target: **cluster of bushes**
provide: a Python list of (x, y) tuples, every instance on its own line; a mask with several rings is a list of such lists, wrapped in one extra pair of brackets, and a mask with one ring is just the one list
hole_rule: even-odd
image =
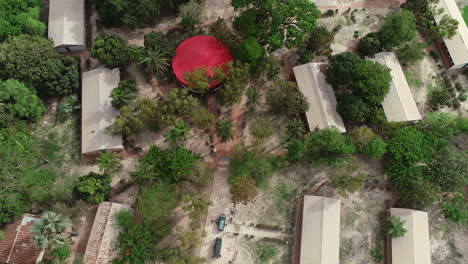
[(0, 23), (2, 26), (0, 29), (0, 41), (4, 41), (9, 37), (23, 34), (41, 36), (45, 34), (46, 25), (39, 20), (42, 7), (42, 2), (38, 0), (21, 0), (23, 1), (2, 0), (0, 3), (0, 12), (2, 15), (0, 19)]
[(434, 110), (438, 110), (444, 107), (452, 107), (456, 109), (460, 108), (460, 98), (456, 97), (456, 89), (459, 91), (462, 96), (464, 91), (459, 82), (455, 89), (447, 73), (448, 72), (443, 72), (441, 76), (435, 79), (435, 85), (429, 89), (428, 100), (429, 106)]
[(327, 80), (333, 87), (337, 95), (337, 112), (346, 120), (352, 122), (362, 122), (369, 121), (372, 123), (378, 123), (385, 119), (383, 112), (380, 106), (390, 88), (391, 77), (389, 68), (376, 62), (365, 60), (353, 53), (346, 52), (331, 57), (331, 63), (327, 71)]
[(299, 47), (298, 53), (300, 57), (299, 62), (302, 63), (307, 63), (312, 61), (315, 56), (327, 56), (331, 55), (331, 49), (330, 45), (334, 42), (334, 34), (330, 32), (324, 27), (315, 27), (305, 38), (303, 43)]

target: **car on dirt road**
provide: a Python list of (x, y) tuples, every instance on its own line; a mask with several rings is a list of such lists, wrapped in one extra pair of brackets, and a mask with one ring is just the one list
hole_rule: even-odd
[(217, 226), (218, 231), (223, 231), (225, 227), (226, 218), (225, 214), (221, 214), (218, 219), (217, 221), (218, 227)]
[(220, 258), (221, 256), (222, 239), (223, 238), (216, 238), (214, 249), (213, 259), (214, 258)]

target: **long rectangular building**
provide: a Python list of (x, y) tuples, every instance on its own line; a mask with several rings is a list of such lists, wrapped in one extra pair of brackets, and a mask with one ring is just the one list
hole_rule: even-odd
[(438, 25), (445, 15), (447, 15), (451, 18), (457, 20), (459, 23), (456, 33), (451, 39), (447, 38), (444, 39), (444, 43), (446, 47), (451, 60), (451, 65), (450, 70), (455, 70), (464, 68), (468, 66), (468, 29), (461, 13), (459, 9), (455, 0), (440, 0), (437, 5), (436, 10), (443, 9), (445, 10), (440, 14), (435, 13), (435, 20)]
[(429, 237), (428, 214), (425, 212), (415, 210), (398, 208), (391, 208), (391, 215), (404, 221), (404, 228), (407, 230), (403, 237), (396, 238), (392, 238), (392, 264), (430, 264), (431, 262), (430, 244)]
[(48, 37), (53, 40), (55, 49), (59, 52), (63, 52), (78, 51), (86, 49), (85, 42), (85, 0), (50, 0), (49, 5)]
[(395, 54), (391, 52), (382, 52), (375, 54), (375, 57), (369, 60), (375, 61), (388, 67), (391, 71), (392, 82), (391, 83), (389, 92), (382, 103), (382, 104), (387, 120), (392, 122), (409, 121), (421, 120), (420, 114), (401, 66)]
[(114, 69), (100, 68), (82, 73), (82, 139), (81, 150), (82, 154), (96, 154), (104, 150), (118, 151), (123, 150), (122, 137), (109, 135), (105, 132), (105, 128), (113, 123), (118, 113), (111, 104), (111, 100), (110, 95), (113, 89), (118, 86), (120, 79), (120, 74), (119, 69)]
[(345, 126), (341, 117), (336, 111), (337, 101), (333, 89), (326, 81), (326, 76), (322, 73), (320, 69), (324, 63), (307, 63), (309, 64), (300, 65), (293, 68), (296, 80), (299, 88), (306, 98), (309, 103), (309, 110), (305, 113), (310, 130), (318, 129), (322, 129), (334, 126), (338, 128), (342, 132), (346, 132)]
[(340, 200), (331, 198), (305, 195), (304, 200), (301, 242), (300, 257), (300, 264), (339, 264), (340, 234), (340, 208), (341, 210)]

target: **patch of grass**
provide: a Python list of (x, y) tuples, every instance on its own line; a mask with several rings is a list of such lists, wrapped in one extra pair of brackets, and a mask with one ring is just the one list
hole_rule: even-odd
[(421, 88), (422, 86), (422, 82), (420, 72), (421, 71), (413, 70), (413, 67), (412, 67), (410, 68), (409, 68), (405, 71), (404, 72), (406, 79), (410, 87), (417, 88)]
[(382, 263), (384, 259), (384, 257), (382, 245), (383, 244), (379, 243), (375, 247), (370, 250), (370, 254), (372, 259), (374, 262), (375, 263)]
[(465, 6), (463, 9), (463, 17), (466, 24), (468, 24), (468, 6)]
[(277, 257), (278, 253), (278, 249), (274, 246), (269, 244), (261, 243), (259, 243), (255, 245), (254, 252), (258, 264), (268, 264)]

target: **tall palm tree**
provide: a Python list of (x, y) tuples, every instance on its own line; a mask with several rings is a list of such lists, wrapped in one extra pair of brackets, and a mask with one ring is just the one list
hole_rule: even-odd
[(251, 107), (251, 111), (252, 110), (259, 104), (260, 98), (260, 94), (258, 90), (253, 88), (249, 88), (246, 93), (247, 97), (247, 106)]
[(57, 247), (63, 245), (67, 245), (69, 241), (64, 232), (71, 226), (70, 220), (63, 216), (54, 212), (45, 212), (42, 216), (40, 220), (36, 222), (31, 226), (30, 230), (33, 234), (32, 239), (35, 243), (41, 250), (41, 251), (38, 257), (38, 260), (42, 259), (44, 254), (46, 250)]
[(289, 121), (287, 127), (288, 141), (290, 140), (294, 140), (301, 139), (303, 136), (305, 132), (304, 124), (302, 120), (298, 119), (293, 119)]
[(233, 125), (234, 127), (232, 120), (223, 118), (223, 119), (216, 124), (216, 134), (221, 138), (221, 142), (225, 142), (233, 139), (234, 138), (234, 134)]
[(97, 160), (100, 170), (106, 174), (111, 174), (120, 171), (122, 167), (121, 166), (119, 157), (113, 152), (111, 151), (106, 151), (101, 153)]
[(158, 51), (160, 50), (145, 49), (141, 54), (140, 58), (138, 59), (138, 63), (145, 66), (148, 70), (150, 74), (155, 75), (158, 77), (162, 77), (161, 76), (168, 71), (169, 63), (169, 61), (162, 52)]
[(136, 183), (141, 184), (151, 184), (158, 176), (158, 174), (154, 172), (154, 165), (149, 165), (146, 163), (141, 163), (141, 162), (136, 164), (136, 169), (135, 171), (131, 173), (131, 175)]
[(178, 147), (178, 146), (182, 146), (186, 139), (188, 133), (190, 129), (183, 121), (180, 120), (176, 122), (175, 126), (168, 131), (164, 136), (166, 142), (169, 142), (170, 145)]
[(407, 230), (403, 227), (405, 222), (398, 217), (390, 216), (388, 218), (388, 226), (387, 233), (393, 238), (403, 237)]

